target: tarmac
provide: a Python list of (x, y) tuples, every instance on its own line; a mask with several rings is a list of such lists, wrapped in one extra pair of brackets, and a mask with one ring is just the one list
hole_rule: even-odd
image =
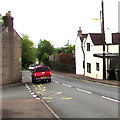
[(119, 81), (115, 80), (106, 80), (108, 79), (105, 80), (101, 79), (97, 79), (89, 77), (82, 75), (75, 74), (71, 73), (66, 73), (53, 71), (54, 74), (57, 74), (65, 76), (72, 77), (77, 79), (81, 79), (81, 80), (94, 82), (99, 83), (110, 85), (116, 86), (120, 86), (120, 79)]
[[(34, 120), (34, 118), (36, 119), (49, 118), (60, 119), (50, 107), (49, 109), (49, 107), (44, 101), (40, 99), (38, 100), (34, 98), (31, 97), (31, 99), (25, 99), (9, 100), (3, 100), (2, 103), (2, 120), (6, 120), (6, 118), (15, 118), (15, 120), (19, 118), (21, 119), (22, 118), (26, 118)], [(87, 81), (95, 82), (104, 84), (116, 86), (120, 86), (120, 81), (112, 80), (105, 80), (95, 79), (81, 75), (78, 75), (70, 73), (65, 73), (53, 71), (54, 74), (57, 74), (70, 77)], [(21, 85), (22, 84), (26, 84), (25, 85), (27, 84), (27, 79), (26, 81), (23, 77)], [(30, 94), (29, 91), (28, 94)]]

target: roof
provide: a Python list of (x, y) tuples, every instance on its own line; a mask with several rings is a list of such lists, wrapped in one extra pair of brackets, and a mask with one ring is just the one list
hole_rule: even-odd
[(112, 33), (112, 43), (115, 44), (120, 44), (120, 33)]
[(87, 38), (88, 34), (82, 34), (83, 38)]
[(92, 40), (94, 45), (103, 45), (105, 42), (104, 38), (104, 34), (100, 33), (90, 33), (90, 36)]
[[(100, 33), (89, 33), (94, 45), (103, 45), (105, 41), (104, 38), (104, 34)], [(120, 33), (112, 33), (112, 44), (116, 45), (114, 44), (120, 44)]]

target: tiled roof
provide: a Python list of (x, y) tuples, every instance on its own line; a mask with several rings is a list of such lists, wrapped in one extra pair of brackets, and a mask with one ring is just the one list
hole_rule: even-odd
[(120, 33), (112, 33), (112, 43), (115, 44), (120, 44)]
[[(89, 33), (94, 45), (103, 45), (105, 41), (104, 40), (104, 34), (100, 33)], [(112, 33), (112, 44), (120, 44), (120, 33)]]
[(94, 45), (103, 45), (105, 41), (104, 38), (104, 34), (100, 33), (90, 33), (90, 36), (92, 40)]
[(87, 38), (88, 34), (82, 34), (83, 38)]

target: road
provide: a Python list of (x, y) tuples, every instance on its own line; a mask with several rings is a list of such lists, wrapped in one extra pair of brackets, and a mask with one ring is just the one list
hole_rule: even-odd
[(112, 86), (95, 83), (90, 82), (65, 76), (54, 74), (52, 76), (52, 82), (50, 83), (36, 84), (32, 84), (31, 81), (31, 73), (28, 71), (24, 71), (23, 74), (25, 79), (28, 80), (28, 86), (27, 86), (31, 92), (35, 95), (36, 95), (36, 99), (43, 99), (52, 110), (61, 118), (118, 118), (118, 103), (119, 105), (118, 96), (118, 88), (114, 86)]

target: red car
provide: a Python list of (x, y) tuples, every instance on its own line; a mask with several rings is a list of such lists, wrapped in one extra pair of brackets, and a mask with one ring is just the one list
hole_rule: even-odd
[(51, 71), (49, 67), (47, 66), (41, 66), (43, 67), (39, 67), (35, 68), (33, 72), (32, 73), (32, 83), (35, 83), (44, 81), (51, 82)]

